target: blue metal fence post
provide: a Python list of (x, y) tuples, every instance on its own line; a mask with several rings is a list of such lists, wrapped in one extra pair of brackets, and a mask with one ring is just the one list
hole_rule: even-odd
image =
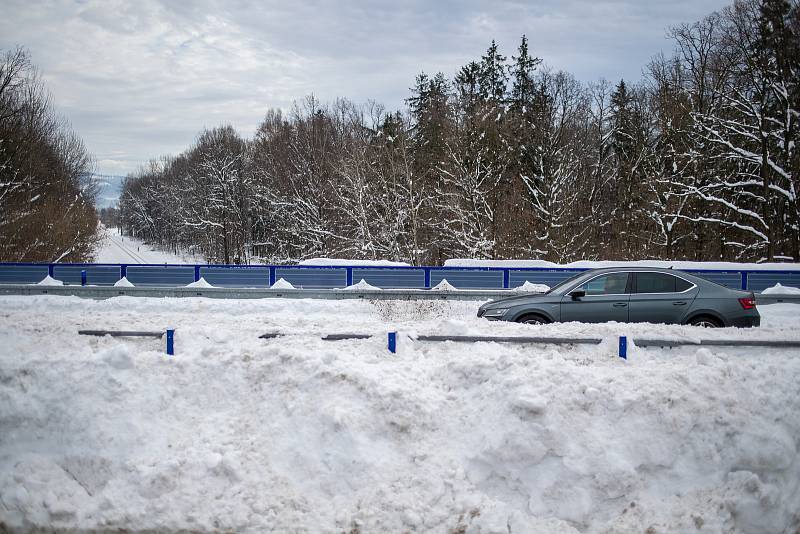
[(625, 336), (620, 336), (619, 339), (619, 357), (627, 360), (627, 337)]
[(121, 265), (120, 266), (120, 279), (128, 277), (127, 276), (127, 265), (123, 264)]
[(503, 274), (503, 288), (505, 289), (509, 289), (510, 287), (510, 270), (508, 269), (504, 269)]
[(49, 264), (48, 267), (48, 277), (49, 275), (52, 279), (54, 276), (54, 266), (53, 264)]
[(353, 285), (353, 272), (352, 267), (347, 267), (346, 270), (346, 286), (349, 286)]
[(396, 353), (396, 342), (397, 332), (389, 332), (388, 335), (388, 348), (389, 352), (393, 354)]
[(428, 268), (424, 268), (424, 285), (426, 289), (430, 289), (431, 287), (430, 274), (430, 269)]
[(199, 281), (200, 279), (200, 267), (199, 265), (195, 265), (194, 268), (194, 281)]
[(174, 329), (166, 329), (166, 353), (171, 356), (174, 355)]
[(276, 269), (274, 266), (270, 266), (269, 269), (269, 285), (271, 286), (275, 284), (276, 280)]
[(81, 284), (82, 286), (86, 286), (87, 282), (87, 277), (86, 270), (81, 270)]
[(741, 289), (743, 290), (747, 290), (748, 278), (748, 274), (746, 271), (742, 271), (741, 274)]

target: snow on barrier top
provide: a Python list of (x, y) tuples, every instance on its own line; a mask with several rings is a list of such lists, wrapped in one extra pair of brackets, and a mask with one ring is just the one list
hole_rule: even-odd
[(354, 285), (363, 279), (364, 285), (382, 289), (431, 289), (445, 284), (459, 290), (498, 290), (537, 286), (553, 286), (578, 272), (592, 268), (615, 266), (646, 267), (671, 267), (684, 270), (731, 288), (761, 291), (779, 284), (784, 287), (800, 288), (800, 264), (763, 264), (644, 261), (622, 262), (575, 262), (563, 266), (539, 260), (449, 260), (441, 267), (397, 265), (386, 262), (357, 262), (349, 260), (327, 261), (318, 260), (311, 265), (219, 265), (209, 264), (187, 265), (159, 264), (62, 264), (0, 263), (0, 284), (35, 284), (49, 277), (69, 285), (79, 285), (84, 271), (89, 286), (113, 286), (123, 278), (137, 287), (183, 287), (204, 279), (210, 286), (221, 288), (269, 288), (282, 279), (296, 289), (339, 289)]

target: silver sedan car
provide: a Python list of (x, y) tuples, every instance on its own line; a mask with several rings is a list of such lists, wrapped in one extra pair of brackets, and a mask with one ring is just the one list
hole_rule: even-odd
[(695, 325), (707, 327), (751, 327), (760, 325), (760, 316), (756, 308), (754, 294), (747, 291), (733, 290), (699, 277), (677, 270), (657, 268), (607, 268), (586, 271), (560, 283), (545, 294), (519, 296), (492, 301), (481, 306), (477, 315), (487, 319), (536, 324), (573, 321), (586, 322), (640, 322)]

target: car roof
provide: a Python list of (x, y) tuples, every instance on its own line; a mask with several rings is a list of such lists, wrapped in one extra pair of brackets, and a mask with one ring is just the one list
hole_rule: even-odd
[(689, 274), (677, 269), (643, 266), (620, 266), (616, 267), (606, 267), (586, 270), (584, 274), (600, 274), (608, 272), (650, 272), (655, 271), (655, 272)]

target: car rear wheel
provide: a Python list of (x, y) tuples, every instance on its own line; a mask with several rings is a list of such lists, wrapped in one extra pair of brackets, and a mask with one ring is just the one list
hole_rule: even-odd
[(540, 324), (547, 324), (551, 322), (544, 317), (540, 315), (536, 314), (529, 314), (520, 317), (515, 322), (526, 324), (531, 324), (535, 325)]
[(718, 320), (712, 317), (708, 316), (699, 316), (692, 319), (689, 323), (690, 325), (708, 328), (717, 328), (722, 327)]

